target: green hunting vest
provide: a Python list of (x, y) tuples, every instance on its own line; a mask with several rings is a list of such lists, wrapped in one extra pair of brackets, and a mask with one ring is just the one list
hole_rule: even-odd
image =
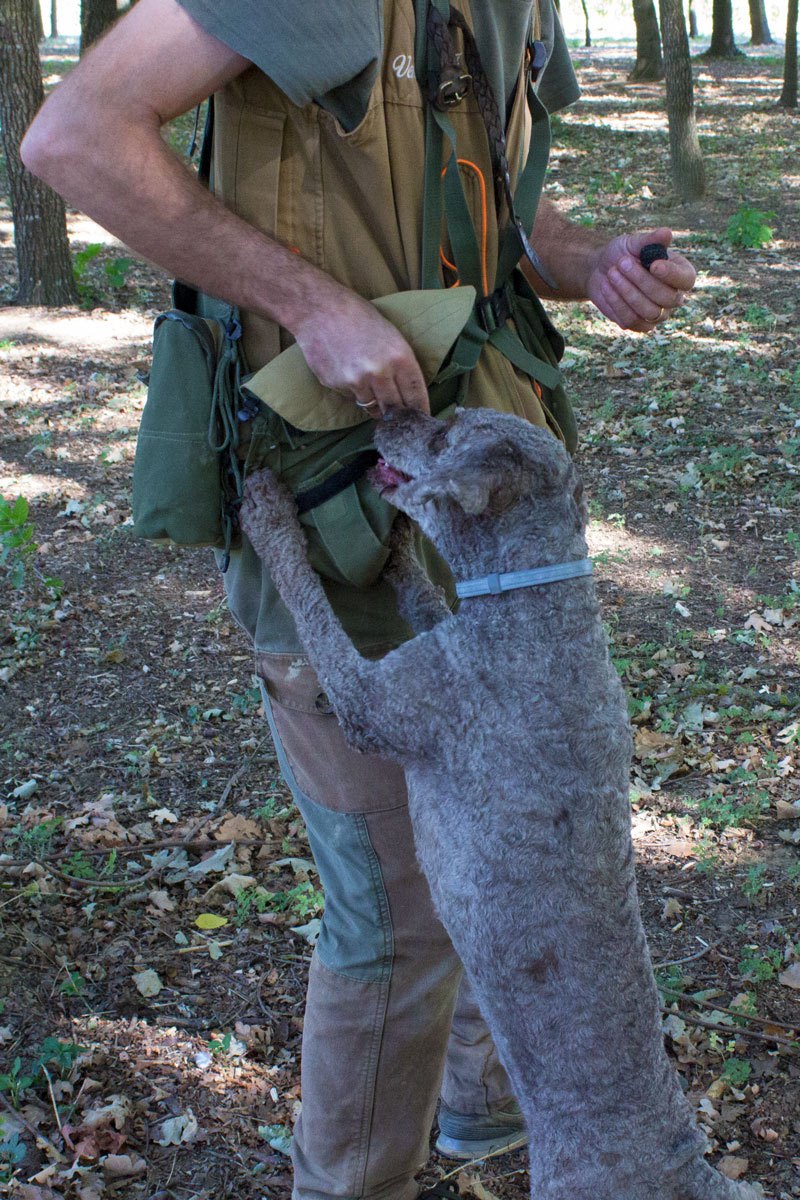
[[(422, 288), (426, 104), (414, 74), (415, 0), (385, 0), (383, 57), (364, 118), (347, 132), (332, 114), (313, 102), (299, 108), (264, 74), (252, 66), (215, 96), (213, 187), (227, 207), (252, 225), (291, 248), (346, 287), (369, 299)], [(461, 180), (478, 241), (480, 268), (476, 279), (455, 279), (446, 229), (442, 233), (440, 286), (476, 285), (480, 294), (494, 290), (505, 212), (498, 227), (492, 164), (484, 121), (472, 94), (447, 112), (455, 136)], [(401, 642), (410, 634), (397, 615), (390, 587), (378, 579), (383, 560), (378, 554), (362, 570), (322, 572), (329, 598), (352, 639), (367, 653)], [(231, 610), (261, 652), (293, 653), (299, 649), (295, 630), (267, 572), (246, 540), (233, 554), (225, 579)], [(557, 415), (540, 397), (541, 389), (493, 344), (485, 344), (470, 377), (465, 403), (511, 412), (572, 442), (571, 416), (563, 404)], [(533, 139), (550, 136), (545, 112), (531, 115), (527, 98), (527, 47), (505, 133), (512, 178), (516, 179)], [(290, 346), (292, 338), (274, 322), (255, 312), (241, 313), (245, 358), (253, 372)], [(332, 500), (326, 520), (356, 534), (356, 525), (379, 546), (388, 539), (389, 525), (373, 514), (346, 512), (345, 497)], [(360, 409), (343, 407), (340, 396), (320, 401), (318, 430), (340, 427), (342, 411), (349, 426), (369, 419)], [(428, 566), (441, 582), (450, 579), (441, 561), (427, 545), (423, 550)], [(554, 367), (559, 349), (551, 330), (543, 339), (542, 358)], [(453, 0), (453, 4), (471, 24), (469, 0)], [(444, 142), (442, 167), (450, 156), (450, 145)], [(520, 275), (520, 305), (528, 305)], [(256, 444), (255, 457), (247, 469), (260, 465)], [(300, 425), (309, 430), (307, 410)]]

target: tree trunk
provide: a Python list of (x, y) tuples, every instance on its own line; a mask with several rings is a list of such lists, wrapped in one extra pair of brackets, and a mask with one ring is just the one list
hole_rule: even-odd
[(592, 46), (589, 19), (589, 13), (586, 0), (581, 0), (584, 15), (585, 27), (585, 38), (584, 47), (590, 47)]
[(19, 277), (18, 303), (29, 305), (64, 305), (78, 303), (66, 230), (65, 208), (62, 199), (24, 168), (19, 155), (19, 147), (23, 136), (44, 98), (34, 16), (34, 0), (3, 0), (0, 12), (0, 119), (4, 152), (6, 157)]
[(713, 0), (712, 35), (710, 47), (703, 56), (707, 58), (730, 58), (737, 57), (743, 53), (735, 44), (733, 28), (732, 7), (732, 0)]
[(788, 6), (785, 48), (783, 83), (783, 88), (779, 101), (780, 105), (787, 108), (798, 108), (798, 67), (797, 46), (798, 0), (789, 0)]
[(749, 5), (751, 29), (751, 45), (772, 44), (774, 40), (771, 35), (765, 7), (765, 0), (749, 0)]
[(627, 78), (632, 81), (656, 81), (664, 78), (664, 69), (658, 21), (653, 0), (633, 0), (633, 12), (636, 26), (637, 40), (637, 52), (636, 63)]
[(81, 39), (80, 50), (81, 54), (107, 30), (117, 17), (117, 5), (116, 0), (81, 0)]
[(699, 35), (696, 10), (692, 1), (690, 0), (689, 7), (689, 37), (692, 39), (697, 39)]
[(666, 101), (669, 129), (672, 175), (675, 188), (683, 201), (700, 199), (705, 193), (705, 172), (697, 134), (694, 106), (692, 70), (686, 26), (681, 0), (659, 0), (660, 16), (666, 79)]
[(50, 37), (54, 38), (58, 36), (57, 7), (57, 0), (51, 0), (50, 7)]
[(41, 8), (39, 0), (33, 0), (33, 16), (35, 36), (37, 43), (44, 39), (44, 29)]

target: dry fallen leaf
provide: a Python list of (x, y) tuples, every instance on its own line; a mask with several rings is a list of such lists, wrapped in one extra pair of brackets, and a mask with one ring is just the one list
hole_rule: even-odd
[(151, 997), (157, 995), (162, 989), (163, 985), (156, 971), (151, 969), (146, 969), (132, 976), (135, 986), (142, 996), (147, 997)]
[(741, 1178), (746, 1174), (749, 1167), (749, 1159), (730, 1155), (726, 1155), (721, 1159), (717, 1165), (719, 1172), (728, 1179), (737, 1180)]
[(122, 1177), (142, 1174), (146, 1171), (147, 1165), (144, 1159), (136, 1154), (117, 1155), (109, 1154), (100, 1164), (106, 1174), (116, 1177)]
[(784, 971), (778, 977), (778, 982), (788, 987), (795, 989), (800, 990), (800, 962), (794, 962)]
[(222, 841), (229, 841), (258, 839), (263, 836), (261, 828), (257, 822), (249, 818), (239, 815), (234, 815), (224, 820), (214, 833), (214, 839)]
[(186, 1112), (176, 1117), (167, 1119), (161, 1123), (160, 1136), (154, 1140), (161, 1146), (177, 1145), (191, 1141), (196, 1136), (199, 1126), (193, 1111), (189, 1108)]

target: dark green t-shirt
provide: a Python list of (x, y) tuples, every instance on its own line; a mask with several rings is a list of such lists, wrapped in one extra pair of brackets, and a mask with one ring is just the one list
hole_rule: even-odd
[[(301, 10), (296, 4), (266, 4), (261, 0), (179, 0), (183, 8), (207, 31), (256, 65), (298, 106), (314, 101), (333, 112), (347, 130), (355, 127), (363, 116), (379, 65), (383, 41), (383, 0), (306, 0)], [(517, 77), (532, 11), (532, 0), (472, 0), (474, 30), (481, 58), (496, 95), (509, 102)], [(579, 91), (561, 26), (551, 0), (543, 0), (541, 38), (549, 51), (549, 59), (538, 85), (538, 93), (548, 111), (554, 112), (578, 99)]]

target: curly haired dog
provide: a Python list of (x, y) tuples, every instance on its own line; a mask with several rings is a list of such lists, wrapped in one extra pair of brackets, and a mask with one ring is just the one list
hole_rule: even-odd
[[(628, 794), (630, 737), (624, 693), (609, 658), (591, 578), (584, 576), (464, 600), (454, 616), (416, 570), (408, 543), (399, 538), (391, 574), (402, 611), (419, 635), (376, 662), (362, 658), (344, 633), (307, 558), (292, 496), (266, 471), (248, 480), (241, 522), (254, 547), (268, 565), (352, 747), (396, 759), (406, 771), (417, 852), (442, 920), (462, 960), (530, 1128), (531, 1190), (536, 1200), (749, 1200), (760, 1192), (719, 1175), (704, 1159), (705, 1142), (663, 1048), (659, 1003), (636, 892)], [(552, 435), (511, 416), (484, 410), (462, 410), (448, 423), (405, 411), (380, 425), (375, 440), (384, 461), (372, 477), (395, 506), (419, 524), (460, 580), (586, 559), (581, 481), (566, 452)]]

